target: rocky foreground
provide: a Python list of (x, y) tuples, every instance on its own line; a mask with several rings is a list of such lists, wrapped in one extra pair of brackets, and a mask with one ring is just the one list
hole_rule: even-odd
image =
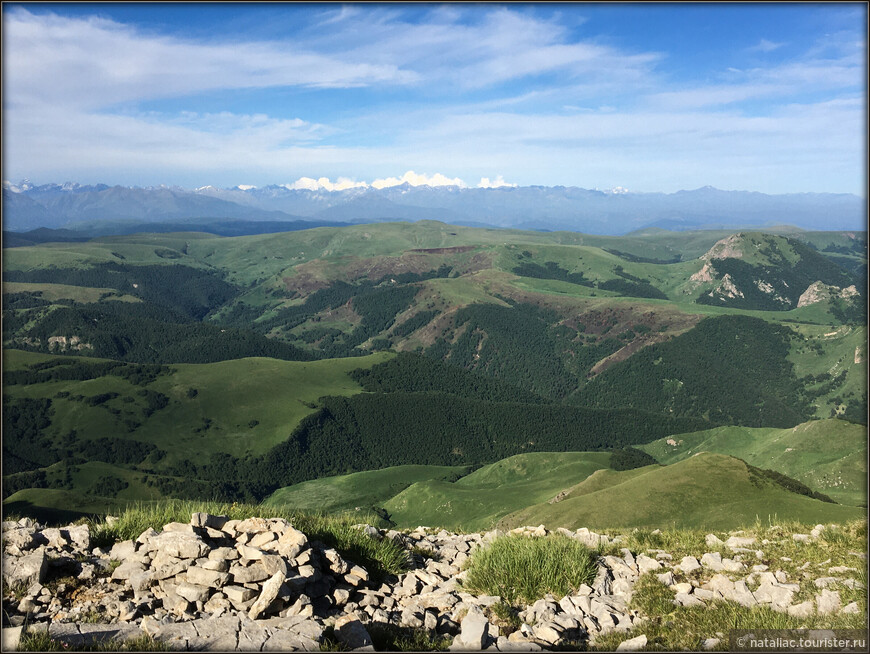
[[(28, 519), (3, 523), (3, 651), (13, 650), (26, 620), (29, 631), (46, 630), (50, 637), (74, 647), (112, 638), (125, 641), (146, 634), (176, 650), (318, 651), (325, 638), (357, 651), (373, 650), (370, 625), (380, 623), (422, 629), (452, 639), (451, 651), (534, 651), (591, 645), (604, 633), (628, 631), (644, 618), (628, 608), (638, 577), (650, 572), (675, 593), (673, 602), (687, 607), (725, 598), (747, 606), (761, 604), (796, 616), (859, 611), (855, 602), (842, 606), (837, 586), (861, 583), (841, 576), (855, 568), (831, 568), (813, 582), (819, 593), (813, 599), (792, 602), (800, 587), (781, 570), (772, 571), (758, 561), (765, 556), (755, 538), (735, 535), (723, 541), (711, 533), (706, 539), (711, 550), (698, 559), (687, 555), (678, 561), (667, 551), (648, 548), (638, 555), (623, 547), (620, 556), (600, 556), (595, 581), (562, 598), (549, 596), (523, 608), (520, 628), (506, 626), (491, 609), (501, 598), (468, 593), (462, 586), (463, 566), (475, 548), (484, 546), (500, 534), (457, 534), (420, 528), (407, 534), (358, 525), (371, 539), (393, 539), (408, 551), (410, 571), (375, 582), (368, 571), (279, 518), (237, 520), (196, 512), (189, 523), (169, 523), (159, 532), (149, 528), (136, 539), (115, 543), (110, 550), (92, 546), (88, 525), (44, 528)], [(602, 545), (619, 548), (619, 540), (585, 530), (558, 531), (591, 547)], [(647, 643), (643, 635), (622, 642), (618, 649), (638, 649)], [(817, 539), (825, 527), (818, 525), (810, 534), (794, 534), (794, 540)], [(550, 533), (540, 527), (513, 530), (532, 537)], [(720, 640), (712, 633), (703, 647), (714, 648)]]

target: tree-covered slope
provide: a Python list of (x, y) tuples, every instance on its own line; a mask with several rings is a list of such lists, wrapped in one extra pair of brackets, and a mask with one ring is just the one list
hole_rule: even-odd
[(803, 396), (789, 359), (791, 333), (788, 328), (745, 316), (724, 316), (703, 320), (693, 329), (667, 342), (650, 346), (603, 372), (587, 384), (576, 397), (576, 401), (588, 406), (635, 407), (665, 415), (702, 417), (715, 423), (754, 426), (793, 426), (811, 416), (809, 403)]

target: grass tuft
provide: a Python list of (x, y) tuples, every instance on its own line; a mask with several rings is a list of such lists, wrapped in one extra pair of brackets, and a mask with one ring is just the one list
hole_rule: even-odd
[(73, 646), (59, 639), (51, 638), (46, 629), (23, 633), (19, 642), (18, 651), (32, 652), (55, 651), (91, 651), (104, 652), (127, 651), (146, 652), (171, 651), (165, 642), (155, 640), (150, 636), (146, 634), (126, 640), (120, 640), (115, 638), (104, 640), (87, 645)]
[(490, 546), (475, 550), (466, 565), (468, 573), (463, 585), (469, 590), (499, 596), (511, 604), (519, 600), (531, 603), (551, 592), (559, 597), (569, 593), (584, 583), (591, 584), (597, 572), (597, 566), (594, 552), (575, 540), (561, 535), (553, 535), (544, 538), (520, 536), (509, 536), (497, 538)]
[(414, 652), (435, 651), (442, 651), (447, 649), (453, 641), (451, 636), (440, 636), (421, 628), (400, 627), (396, 625), (384, 623), (370, 623), (366, 627), (372, 639), (375, 651), (383, 652), (388, 651)]

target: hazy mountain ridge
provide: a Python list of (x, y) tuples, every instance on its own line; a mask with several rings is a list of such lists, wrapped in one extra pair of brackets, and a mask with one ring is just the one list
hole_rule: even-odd
[(648, 227), (664, 227), (675, 230), (715, 226), (738, 228), (786, 223), (807, 229), (863, 229), (866, 215), (866, 200), (851, 194), (813, 193), (774, 195), (745, 191), (725, 191), (709, 187), (673, 193), (611, 193), (574, 187), (546, 186), (482, 188), (415, 186), (405, 184), (383, 188), (354, 188), (337, 191), (294, 189), (279, 185), (223, 189), (207, 186), (192, 190), (175, 187), (82, 186), (76, 183), (33, 185), (25, 181), (14, 185), (5, 182), (3, 197), (4, 222), (6, 230), (25, 231), (41, 227), (70, 227), (82, 222), (98, 220), (135, 220), (153, 222), (188, 219), (223, 218), (267, 221), (297, 219), (361, 222), (434, 219), (457, 224), (479, 224), (527, 229), (583, 231), (594, 234), (621, 234)]

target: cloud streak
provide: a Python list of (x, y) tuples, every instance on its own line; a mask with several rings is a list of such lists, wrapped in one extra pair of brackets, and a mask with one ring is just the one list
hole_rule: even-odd
[[(15, 9), (4, 13), (5, 148), (7, 176), (133, 184), (234, 185), (242, 180), (265, 184), (297, 179), (292, 188), (338, 189), (402, 184), (458, 185), (477, 179), (481, 188), (521, 184), (556, 184), (672, 191), (707, 184), (781, 192), (792, 190), (863, 190), (865, 170), (863, 147), (866, 44), (859, 33), (842, 32), (807, 43), (805, 53), (786, 57), (785, 39), (761, 40), (694, 78), (674, 76), (669, 67), (673, 54), (597, 38), (577, 14), (573, 26), (555, 14), (544, 18), (527, 9), (451, 6), (417, 9), (389, 6), (335, 8), (309, 16), (309, 22), (277, 39), (245, 37), (204, 40), (170, 36), (101, 18), (74, 18)], [(250, 110), (230, 101), (272, 88), (274, 98)]]
[(376, 83), (406, 84), (416, 79), (416, 75), (391, 64), (377, 64), (310, 51), (292, 42), (241, 42), (229, 44), (211, 44), (140, 33), (130, 27), (102, 18), (66, 18), (54, 15), (34, 15), (19, 9), (4, 16), (5, 56), (5, 74), (14, 106), (62, 101), (65, 105), (93, 109), (136, 100), (189, 95), (211, 90), (295, 86), (328, 88), (356, 87)]

